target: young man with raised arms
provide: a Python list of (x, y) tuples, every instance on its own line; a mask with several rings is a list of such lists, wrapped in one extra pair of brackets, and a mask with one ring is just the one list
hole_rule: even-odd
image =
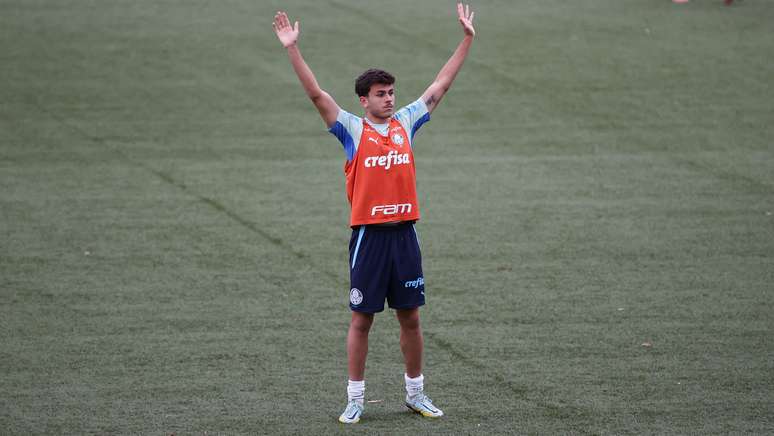
[(364, 409), (364, 379), (369, 333), (375, 313), (383, 311), (385, 298), (396, 314), (400, 327), (400, 345), (405, 361), (406, 407), (426, 417), (440, 417), (444, 413), (424, 394), (422, 369), (423, 337), (420, 326), (419, 307), (425, 304), (425, 292), (419, 244), (414, 224), (420, 217), (416, 191), (413, 145), (416, 132), (426, 122), (452, 84), (466, 57), (475, 35), (472, 13), (467, 5), (457, 4), (457, 14), (464, 36), (455, 51), (420, 98), (407, 106), (395, 111), (394, 77), (384, 70), (368, 69), (356, 79), (355, 89), (364, 112), (363, 119), (341, 109), (333, 98), (319, 86), (314, 75), (302, 57), (297, 44), (300, 31), (298, 21), (291, 25), (286, 13), (281, 11), (274, 16), (273, 28), (278, 38), (287, 51), (291, 64), (303, 87), (329, 129), (343, 144), (346, 157), (345, 171), (347, 196), (351, 206), (350, 225), (353, 231), (350, 243), (350, 305), (352, 316), (347, 337), (348, 373), (348, 404), (338, 420), (346, 424), (359, 422)]

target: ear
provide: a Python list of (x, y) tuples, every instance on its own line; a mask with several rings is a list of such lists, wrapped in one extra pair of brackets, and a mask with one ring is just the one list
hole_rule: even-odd
[(366, 108), (368, 104), (368, 102), (367, 97), (363, 96), (360, 96), (359, 99), (360, 103), (363, 108)]

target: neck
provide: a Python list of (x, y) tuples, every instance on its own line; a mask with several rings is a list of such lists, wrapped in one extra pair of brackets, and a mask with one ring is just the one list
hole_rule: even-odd
[(384, 124), (389, 122), (390, 118), (390, 117), (385, 118), (379, 117), (367, 112), (365, 115), (368, 120), (375, 124)]

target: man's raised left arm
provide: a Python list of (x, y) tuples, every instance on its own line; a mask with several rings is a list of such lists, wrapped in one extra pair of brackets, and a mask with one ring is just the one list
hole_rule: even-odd
[(469, 5), (464, 5), (458, 2), (457, 6), (458, 18), (464, 32), (464, 37), (453, 54), (439, 72), (435, 79), (425, 91), (421, 98), (425, 103), (429, 112), (433, 111), (450, 87), (467, 56), (475, 35), (475, 30), (472, 23), (474, 16), (474, 12), (470, 11)]

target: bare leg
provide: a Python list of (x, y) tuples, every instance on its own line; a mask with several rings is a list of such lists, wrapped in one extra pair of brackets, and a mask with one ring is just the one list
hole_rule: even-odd
[(349, 379), (355, 381), (364, 380), (364, 376), (368, 347), (368, 335), (374, 318), (373, 314), (364, 313), (352, 311), (352, 316), (347, 338), (348, 370)]
[(396, 315), (400, 325), (400, 342), (401, 350), (403, 354), (406, 368), (406, 374), (412, 378), (418, 377), (422, 372), (423, 337), (420, 325), (419, 308), (407, 309), (396, 310)]

